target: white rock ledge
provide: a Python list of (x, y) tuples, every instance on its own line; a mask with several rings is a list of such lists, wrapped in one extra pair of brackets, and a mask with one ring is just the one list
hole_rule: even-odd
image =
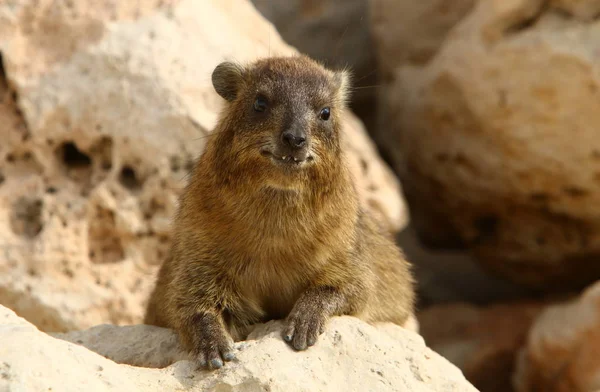
[(294, 352), (280, 338), (281, 322), (271, 322), (257, 327), (247, 341), (236, 343), (237, 359), (218, 371), (197, 370), (193, 361), (188, 360), (178, 347), (176, 336), (171, 330), (143, 325), (121, 327), (103, 324), (87, 330), (51, 336), (42, 332), (9, 309), (0, 306), (0, 391), (193, 391), (362, 391), (477, 391), (452, 364), (425, 346), (423, 339), (417, 334), (397, 326), (389, 325), (374, 327), (351, 317), (335, 317), (315, 346), (304, 352)]

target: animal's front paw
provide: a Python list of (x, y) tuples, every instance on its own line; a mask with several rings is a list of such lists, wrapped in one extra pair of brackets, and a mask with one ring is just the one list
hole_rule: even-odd
[(189, 332), (188, 342), (191, 339), (192, 347), (192, 354), (198, 361), (201, 367), (212, 369), (217, 369), (222, 367), (225, 361), (230, 361), (234, 359), (235, 355), (233, 349), (233, 341), (222, 325), (214, 315), (208, 314), (196, 315), (192, 328), (194, 329)]
[(294, 309), (287, 318), (287, 324), (283, 334), (283, 339), (291, 345), (295, 350), (303, 350), (315, 344), (319, 335), (321, 335), (324, 331), (327, 318), (321, 311), (315, 310), (309, 310), (304, 307), (300, 306), (299, 309)]

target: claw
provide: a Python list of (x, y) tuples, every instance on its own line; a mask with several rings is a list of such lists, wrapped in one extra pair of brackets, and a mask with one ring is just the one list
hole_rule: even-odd
[(222, 367), (223, 365), (223, 363), (221, 359), (215, 358), (210, 361), (211, 367), (217, 369)]
[(235, 359), (235, 354), (232, 352), (228, 352), (224, 354), (223, 357), (225, 361), (233, 361), (231, 360)]

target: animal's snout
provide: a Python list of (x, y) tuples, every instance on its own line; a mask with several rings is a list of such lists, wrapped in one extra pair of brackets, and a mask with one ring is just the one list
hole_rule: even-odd
[(299, 149), (305, 146), (307, 137), (305, 132), (297, 130), (287, 130), (282, 133), (281, 137), (283, 144), (290, 147), (294, 149)]

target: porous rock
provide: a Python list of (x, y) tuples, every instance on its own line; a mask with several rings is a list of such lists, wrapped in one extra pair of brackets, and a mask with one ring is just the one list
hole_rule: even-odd
[[(102, 323), (127, 324), (140, 322), (157, 267), (165, 257), (170, 241), (170, 222), (187, 175), (214, 126), (223, 100), (213, 91), (210, 76), (215, 66), (223, 60), (247, 61), (270, 55), (289, 55), (297, 52), (283, 42), (275, 30), (246, 0), (105, 1), (96, 5), (84, 0), (0, 2), (0, 125), (0, 301), (45, 331), (62, 331), (88, 327)], [(406, 216), (397, 180), (379, 158), (360, 121), (349, 111), (344, 117), (344, 134), (350, 162), (364, 204), (373, 209), (391, 231), (404, 226)]]
[[(182, 383), (177, 378), (176, 368), (163, 370), (140, 368), (118, 364), (95, 353), (82, 346), (54, 338), (42, 332), (10, 310), (0, 305), (0, 338), (3, 342), (0, 346), (0, 391), (55, 391), (74, 392), (83, 390), (91, 392), (110, 391), (173, 391), (182, 390)], [(191, 382), (183, 378), (183, 382)]]
[[(280, 322), (270, 322), (256, 328), (246, 341), (236, 343), (237, 359), (216, 371), (197, 370), (195, 363), (181, 356), (174, 344), (174, 333), (167, 329), (142, 325), (123, 327), (106, 325), (54, 338), (40, 331), (8, 309), (0, 306), (0, 337), (4, 343), (0, 347), (0, 390), (8, 389), (77, 391), (85, 384), (88, 391), (163, 391), (167, 390), (190, 391), (306, 391), (424, 391), (449, 392), (453, 391), (476, 392), (456, 367), (426, 347), (420, 336), (396, 326), (394, 333), (387, 333), (351, 317), (337, 317), (332, 320), (316, 345), (303, 352), (295, 352), (281, 338), (282, 326)], [(154, 361), (162, 353), (169, 361), (161, 363)], [(131, 362), (132, 357), (137, 359), (136, 367), (118, 362)], [(90, 347), (99, 353), (91, 351), (84, 347)], [(118, 350), (117, 345), (128, 348)]]

